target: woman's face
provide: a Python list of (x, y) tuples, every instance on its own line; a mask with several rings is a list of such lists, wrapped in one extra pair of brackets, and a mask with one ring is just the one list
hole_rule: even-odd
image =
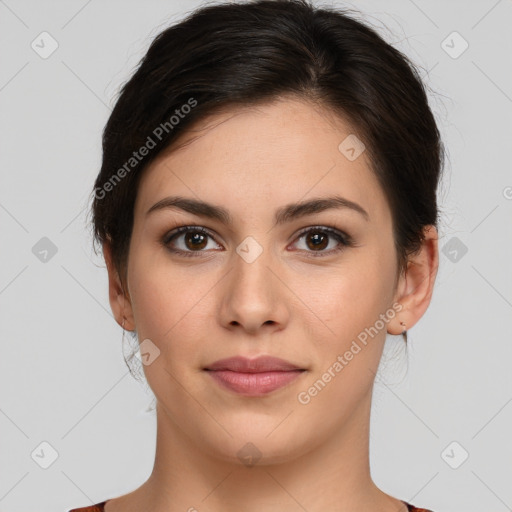
[[(291, 459), (341, 435), (359, 432), (367, 419), (373, 382), (385, 341), (387, 321), (399, 316), (395, 283), (397, 261), (393, 241), (391, 213), (383, 192), (371, 171), (366, 154), (346, 124), (311, 105), (291, 98), (254, 109), (237, 110), (210, 118), (200, 126), (207, 129), (183, 135), (181, 141), (193, 140), (176, 151), (160, 155), (143, 174), (137, 196), (128, 264), (127, 281), (134, 323), (142, 348), (146, 378), (170, 424), (195, 441), (196, 446), (227, 461), (242, 462), (241, 455), (252, 450), (274, 462)], [(259, 395), (249, 395), (224, 387), (207, 368), (220, 359), (238, 356), (254, 359), (262, 354), (281, 358), (301, 369), (287, 385)], [(150, 209), (159, 202), (175, 196), (210, 205), (189, 212), (176, 206)], [(316, 200), (328, 201), (339, 198), (323, 208), (293, 206)], [(221, 209), (231, 221), (199, 213)], [(194, 226), (189, 233), (179, 233), (171, 240), (172, 232), (183, 226)], [(350, 202), (358, 206), (345, 208), (340, 198)]]

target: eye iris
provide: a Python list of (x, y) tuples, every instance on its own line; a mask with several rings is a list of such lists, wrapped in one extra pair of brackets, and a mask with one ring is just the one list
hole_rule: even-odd
[[(189, 232), (185, 234), (185, 243), (189, 249), (203, 249), (206, 245), (206, 236), (198, 232)], [(192, 242), (192, 246), (189, 246), (189, 242), (193, 241)], [(198, 244), (199, 241), (199, 246)]]
[(327, 241), (328, 237), (327, 235), (322, 233), (315, 232), (313, 233), (309, 233), (306, 237), (306, 241), (312, 240), (313, 242), (313, 246), (311, 247), (308, 245), (309, 248), (319, 249), (323, 249), (328, 245)]

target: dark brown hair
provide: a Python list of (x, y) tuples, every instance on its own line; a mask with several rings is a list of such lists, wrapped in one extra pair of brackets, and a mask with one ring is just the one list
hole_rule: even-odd
[(290, 95), (313, 102), (346, 120), (365, 145), (375, 174), (387, 198), (392, 214), (394, 239), (398, 260), (398, 274), (406, 268), (407, 258), (421, 247), (424, 225), (438, 225), (437, 188), (443, 163), (443, 147), (434, 117), (429, 107), (425, 87), (414, 65), (400, 52), (381, 38), (375, 30), (351, 17), (348, 10), (315, 7), (306, 0), (259, 0), (243, 3), (230, 3), (204, 6), (193, 12), (182, 21), (162, 31), (153, 41), (134, 74), (123, 86), (103, 133), (103, 162), (94, 186), (92, 208), (94, 241), (100, 244), (107, 240), (111, 246), (114, 265), (124, 283), (133, 222), (134, 206), (139, 181), (143, 171), (151, 161), (196, 122), (222, 109), (262, 104)]

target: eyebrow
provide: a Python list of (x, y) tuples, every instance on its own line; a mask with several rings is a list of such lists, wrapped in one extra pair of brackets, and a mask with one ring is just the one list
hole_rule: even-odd
[[(366, 222), (370, 220), (369, 214), (361, 205), (337, 195), (323, 198), (317, 198), (303, 202), (291, 203), (277, 209), (275, 215), (275, 225), (280, 225), (298, 218), (322, 212), (331, 209), (349, 209), (362, 215)], [(156, 203), (146, 212), (146, 216), (153, 212), (161, 210), (174, 208), (183, 210), (192, 214), (203, 217), (217, 220), (224, 224), (229, 225), (233, 225), (233, 218), (226, 208), (191, 198), (179, 196), (170, 196), (164, 198)]]

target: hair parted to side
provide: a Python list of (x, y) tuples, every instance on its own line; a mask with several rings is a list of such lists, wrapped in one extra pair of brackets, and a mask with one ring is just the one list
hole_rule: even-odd
[[(306, 0), (258, 0), (249, 2), (210, 5), (197, 9), (180, 22), (164, 30), (156, 36), (132, 77), (124, 84), (103, 133), (103, 161), (92, 192), (93, 240), (100, 246), (107, 240), (111, 245), (113, 262), (122, 282), (126, 283), (127, 260), (134, 218), (134, 207), (138, 186), (143, 170), (165, 149), (171, 148), (177, 137), (205, 117), (225, 109), (268, 103), (289, 96), (311, 101), (344, 119), (363, 142), (372, 167), (388, 201), (392, 213), (394, 241), (398, 259), (397, 278), (406, 269), (408, 256), (417, 252), (423, 239), (423, 228), (428, 225), (438, 226), (437, 189), (444, 160), (444, 149), (434, 117), (429, 107), (425, 87), (415, 67), (407, 57), (387, 43), (371, 28), (349, 16), (349, 10), (314, 6)], [(135, 161), (132, 152), (147, 147), (146, 156)]]

